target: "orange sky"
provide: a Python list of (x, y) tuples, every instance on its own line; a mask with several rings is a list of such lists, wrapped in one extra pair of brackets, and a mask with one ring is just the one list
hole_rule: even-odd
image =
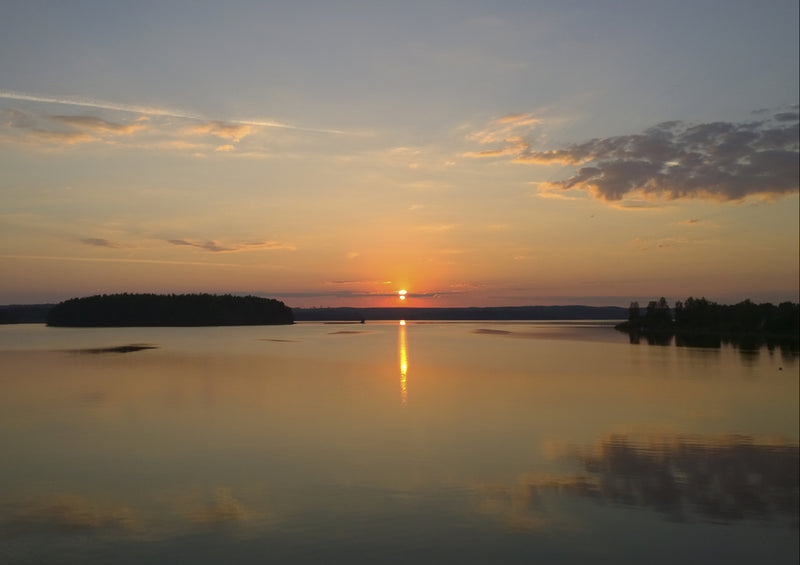
[[(0, 26), (0, 304), (52, 302), (75, 296), (115, 292), (232, 292), (277, 297), (291, 306), (383, 305), (446, 306), (553, 304), (627, 305), (631, 300), (701, 296), (723, 302), (798, 300), (799, 266), (797, 4), (779, 1), (770, 13), (751, 3), (733, 3), (723, 24), (710, 6), (565, 9), (556, 2), (511, 8), (487, 3), (445, 5), (436, 8), (342, 7), (310, 13), (288, 7), (199, 7), (190, 26), (177, 7), (120, 17), (115, 7), (97, 3), (91, 25), (64, 7), (17, 6)], [(200, 40), (210, 34), (227, 39), (221, 45)], [(36, 33), (50, 21), (53, 36)], [(399, 302), (399, 289), (408, 289), (408, 300)]]

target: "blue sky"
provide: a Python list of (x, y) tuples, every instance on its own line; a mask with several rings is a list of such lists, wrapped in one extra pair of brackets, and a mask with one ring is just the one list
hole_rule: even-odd
[(291, 305), (384, 304), (401, 288), (409, 288), (409, 304), (627, 303), (629, 298), (704, 296), (725, 300), (798, 300), (798, 188), (797, 184), (798, 2), (561, 2), (26, 2), (5, 9), (0, 28), (0, 268), (9, 274), (0, 285), (0, 303), (60, 300), (71, 296), (124, 290), (246, 292), (282, 297)]

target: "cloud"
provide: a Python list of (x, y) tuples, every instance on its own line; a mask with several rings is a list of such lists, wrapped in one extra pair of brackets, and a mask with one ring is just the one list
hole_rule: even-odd
[(83, 497), (71, 495), (56, 495), (40, 497), (6, 505), (0, 515), (0, 527), (3, 537), (11, 537), (44, 533), (83, 534), (95, 531), (114, 530), (128, 530), (134, 526), (135, 518), (132, 509), (125, 505), (101, 506)]
[(501, 148), (490, 149), (476, 152), (468, 152), (464, 154), (465, 157), (472, 158), (499, 157), (509, 155), (519, 155), (528, 149), (529, 145), (520, 137), (510, 137), (505, 140), (505, 146)]
[(416, 226), (412, 229), (423, 232), (432, 233), (438, 233), (451, 231), (456, 228), (456, 224), (440, 224), (426, 225)]
[(467, 139), (483, 145), (490, 144), (500, 145), (501, 146), (480, 151), (464, 153), (464, 157), (475, 158), (499, 157), (509, 155), (517, 156), (529, 150), (529, 143), (527, 139), (530, 132), (542, 121), (531, 114), (512, 114), (493, 119), (485, 129), (473, 132), (467, 135)]
[(720, 122), (689, 124), (675, 121), (662, 123), (641, 133), (587, 141), (560, 149), (522, 152), (513, 160), (523, 163), (572, 165), (581, 166), (573, 176), (563, 180), (542, 184), (543, 192), (575, 190), (586, 191), (603, 201), (616, 202), (636, 194), (648, 200), (661, 198), (669, 200), (700, 198), (721, 201), (739, 201), (750, 196), (772, 197), (798, 192), (798, 179), (800, 175), (797, 113), (777, 113), (771, 119), (742, 123)]
[(251, 242), (244, 242), (231, 244), (226, 246), (214, 240), (196, 241), (185, 239), (170, 239), (166, 242), (178, 246), (185, 246), (197, 248), (216, 253), (225, 252), (234, 252), (260, 250), (296, 250), (294, 246), (288, 245), (273, 241)]
[[(283, 292), (277, 291), (264, 294), (271, 297), (292, 298), (378, 298), (391, 297), (396, 298), (398, 295), (395, 290), (389, 291), (376, 291), (350, 290), (343, 288), (329, 291), (295, 291)], [(426, 292), (414, 292), (410, 291), (405, 295), (409, 298), (436, 298), (443, 295), (461, 294), (456, 290), (437, 290)], [(367, 285), (385, 285), (392, 284), (392, 281), (326, 281), (325, 284), (333, 286)]]
[[(7, 259), (29, 261), (57, 261), (80, 262), (93, 262), (102, 263), (104, 262), (115, 263), (148, 264), (171, 265), (198, 266), (207, 267), (211, 266), (216, 267), (225, 267), (246, 268), (246, 266), (238, 263), (224, 263), (216, 262), (212, 263), (197, 261), (183, 261), (152, 259), (143, 259), (112, 257), (74, 257), (59, 255), (60, 256), (32, 255), (22, 255), (0, 254), (0, 258)], [(257, 268), (267, 268), (262, 265)]]
[(203, 119), (199, 115), (178, 110), (148, 106), (105, 101), (86, 97), (68, 96), (56, 96), (26, 93), (4, 90), (0, 90), (0, 99), (6, 99), (35, 102), (101, 109), (148, 115), (155, 115), (193, 119)]
[[(101, 100), (88, 97), (43, 95), (5, 90), (0, 90), (0, 99), (14, 100), (90, 108), (140, 114), (146, 116), (160, 116), (202, 121), (208, 121), (208, 118), (196, 113), (161, 107), (121, 103)], [(340, 130), (302, 127), (264, 119), (238, 119), (236, 120), (226, 120), (227, 123), (242, 125), (296, 130), (314, 133), (345, 134), (346, 132)]]
[(235, 522), (246, 521), (259, 516), (246, 508), (243, 503), (233, 496), (231, 489), (228, 487), (218, 487), (213, 493), (213, 500), (211, 503), (195, 509), (189, 514), (189, 519), (194, 522), (213, 524), (219, 524), (227, 522)]
[(78, 241), (87, 245), (99, 247), (114, 248), (112, 249), (120, 248), (120, 245), (103, 238), (83, 238)]
[(644, 443), (625, 435), (614, 435), (603, 439), (591, 449), (555, 448), (553, 455), (578, 464), (583, 469), (577, 474), (551, 475), (523, 474), (514, 485), (481, 485), (476, 491), (479, 507), (483, 513), (506, 519), (509, 524), (534, 524), (554, 519), (548, 499), (554, 495), (585, 498), (600, 503), (656, 512), (663, 519), (675, 522), (702, 520), (717, 523), (732, 523), (751, 519), (796, 524), (798, 501), (798, 444), (778, 441), (761, 443), (747, 436), (697, 437), (672, 436), (648, 438)]
[(141, 117), (131, 122), (117, 123), (94, 116), (72, 115), (52, 115), (44, 113), (33, 113), (15, 109), (2, 109), (0, 113), (0, 128), (10, 131), (12, 135), (25, 143), (37, 143), (67, 145), (72, 145), (102, 141), (111, 141), (122, 136), (130, 136), (148, 127), (146, 117)]
[(54, 115), (48, 117), (52, 120), (72, 127), (79, 130), (101, 133), (111, 133), (119, 135), (127, 135), (145, 128), (146, 118), (141, 118), (130, 124), (119, 124), (96, 117), (88, 116), (78, 116)]
[(252, 132), (254, 128), (251, 125), (239, 123), (227, 123), (219, 121), (212, 121), (197, 125), (192, 128), (196, 133), (207, 133), (222, 139), (228, 140), (233, 142), (237, 142)]

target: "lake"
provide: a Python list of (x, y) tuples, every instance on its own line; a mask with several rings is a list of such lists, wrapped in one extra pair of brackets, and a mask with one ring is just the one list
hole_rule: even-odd
[(34, 325), (0, 326), (0, 563), (81, 563), (797, 563), (799, 556), (798, 483), (798, 353), (783, 349), (694, 348), (629, 343), (628, 337), (602, 322), (379, 322), (363, 324), (298, 323), (292, 326), (68, 329)]

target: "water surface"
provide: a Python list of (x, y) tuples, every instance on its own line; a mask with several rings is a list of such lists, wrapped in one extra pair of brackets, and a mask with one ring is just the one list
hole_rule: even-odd
[(798, 562), (798, 356), (790, 351), (636, 345), (604, 323), (395, 323), (358, 324), (307, 323), (265, 327), (68, 329), (33, 325), (0, 327), (0, 542), (2, 563), (285, 563), (532, 563)]

